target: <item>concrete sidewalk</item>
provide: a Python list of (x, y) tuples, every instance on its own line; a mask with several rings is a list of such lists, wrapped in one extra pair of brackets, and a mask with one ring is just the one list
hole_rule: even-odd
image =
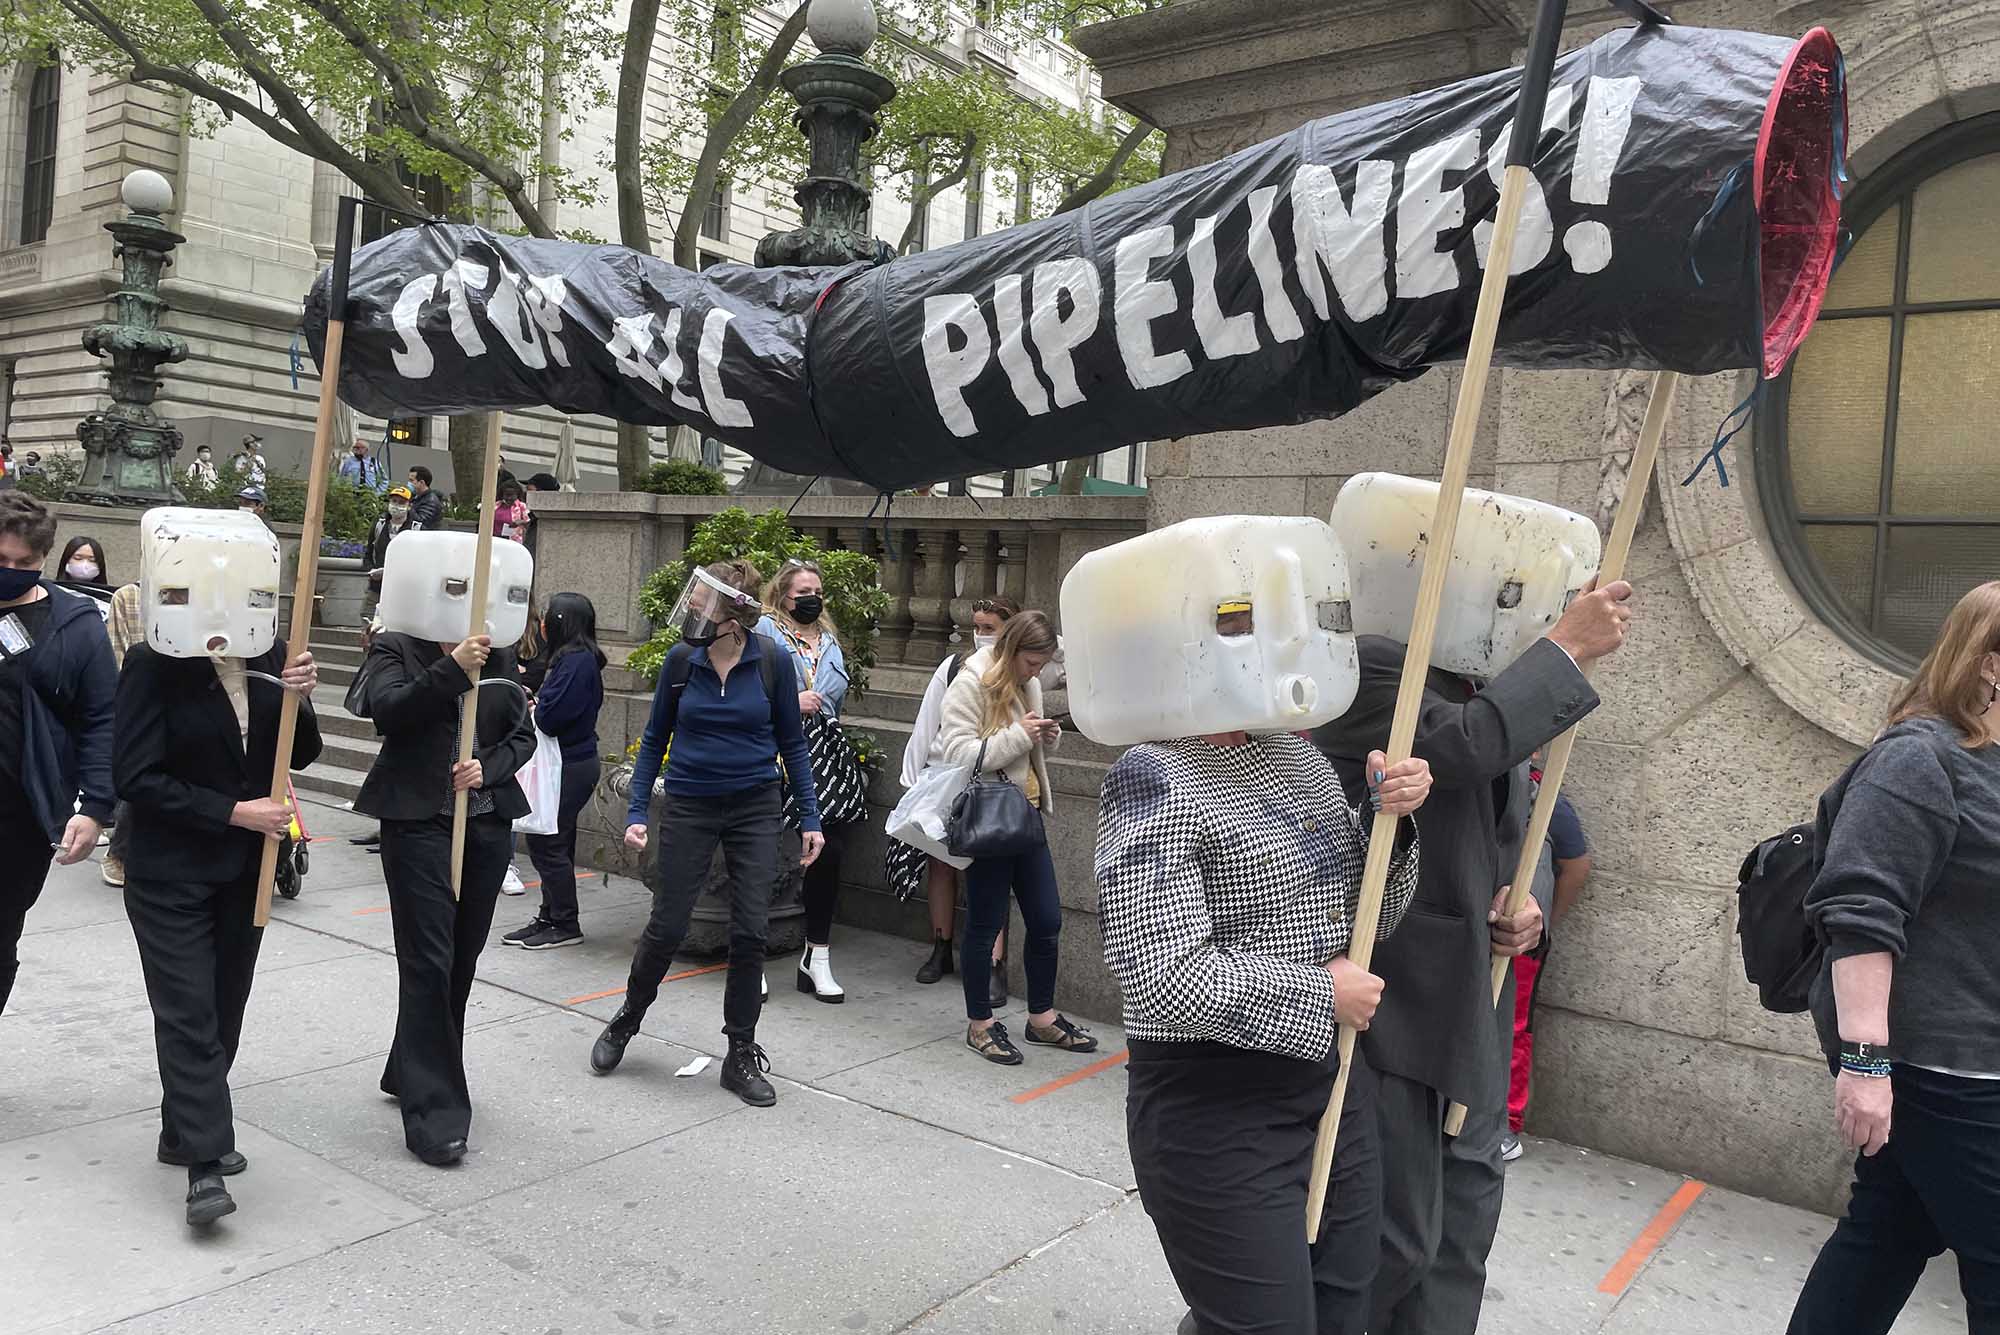
[[(230, 1184), (242, 1208), (205, 1238), (182, 1224), (183, 1172), (153, 1163), (158, 1092), (144, 984), (118, 893), (100, 884), (96, 862), (57, 871), (29, 923), (12, 1011), (0, 1018), (0, 1328), (13, 1334), (121, 1332), (589, 1335), (635, 1331), (1028, 1335), (1061, 1330), (1167, 1335), (1183, 1310), (1132, 1187), (1123, 1134), (1122, 1036), (1100, 1023), (1101, 1055), (1079, 1058), (1032, 1048), (1022, 1068), (987, 1067), (964, 1050), (957, 987), (913, 984), (918, 949), (902, 940), (843, 931), (834, 951), (848, 1004), (828, 1007), (794, 991), (792, 960), (775, 960), (760, 1038), (774, 1065), (778, 1107), (754, 1110), (717, 1088), (715, 1064), (691, 1079), (673, 1073), (699, 1053), (719, 1054), (722, 975), (693, 963), (669, 985), (615, 1077), (593, 1077), (586, 1053), (615, 1007), (647, 899), (635, 881), (582, 882), (585, 946), (533, 954), (496, 945), (534, 912), (535, 898), (503, 900), (469, 1015), (468, 1066), (476, 1106), (471, 1155), (457, 1170), (426, 1168), (403, 1149), (397, 1110), (374, 1089), (394, 1021), (395, 971), (379, 860), (344, 841), (365, 823), (346, 811), (309, 806), (315, 864), (300, 900), (280, 903), (265, 941), (235, 1079), (239, 1145), (253, 1166)], [(1778, 1331), (1830, 1220), (1552, 1142), (1532, 1142), (1511, 1176), (1482, 1330), (1502, 1334)], [(1966, 1329), (1951, 1266), (1933, 1265), (1897, 1330), (1927, 1335)]]

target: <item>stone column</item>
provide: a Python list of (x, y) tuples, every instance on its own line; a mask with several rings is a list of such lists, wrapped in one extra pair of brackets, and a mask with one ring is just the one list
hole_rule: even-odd
[(881, 620), (878, 638), (878, 660), (884, 663), (899, 663), (905, 661), (913, 628), (911, 601), (916, 562), (912, 535), (906, 532), (899, 535), (893, 557), (889, 551), (878, 552), (881, 586), (889, 596), (890, 607)]
[(972, 631), (972, 605), (976, 600), (990, 596), (995, 592), (994, 583), (997, 570), (995, 533), (989, 526), (960, 531), (963, 555), (962, 576), (958, 586), (958, 596), (951, 601), (951, 612), (958, 642), (969, 644)]
[(995, 529), (995, 536), (999, 549), (999, 579), (996, 591), (1014, 600), (1025, 608), (1028, 583), (1027, 568), (1030, 531), (1026, 525), (1007, 525)]
[(907, 661), (935, 661), (947, 651), (952, 624), (950, 607), (958, 554), (958, 537), (954, 531), (945, 529), (923, 529), (916, 532), (919, 561), (915, 577), (914, 595), (908, 603), (913, 624), (905, 655)]

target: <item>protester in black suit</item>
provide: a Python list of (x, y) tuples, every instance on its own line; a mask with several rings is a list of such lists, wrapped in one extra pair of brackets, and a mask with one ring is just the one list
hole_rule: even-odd
[[(1511, 974), (1497, 1009), (1491, 992), (1490, 959), (1534, 949), (1541, 936), (1541, 909), (1532, 899), (1519, 915), (1501, 916), (1500, 893), (1511, 878), (1532, 800), (1525, 763), (1534, 751), (1582, 719), (1599, 701), (1579, 667), (1615, 649), (1624, 636), (1631, 586), (1621, 581), (1578, 598), (1545, 637), (1487, 683), (1434, 669), (1429, 671), (1412, 753), (1430, 763), (1436, 787), (1415, 819), (1425, 848), (1417, 892), (1397, 934), (1377, 948), (1370, 967), (1385, 983), (1380, 1007), (1360, 1041), (1367, 1065), (1379, 1074), (1377, 1097), (1384, 1189), (1381, 1261), (1371, 1299), (1370, 1335), (1473, 1335), (1483, 1297), (1485, 1265), (1498, 1222), (1505, 1183), (1501, 1156), (1513, 1013)], [(1363, 759), (1387, 744), (1402, 670), (1405, 645), (1384, 637), (1362, 636), (1358, 696), (1345, 716), (1315, 731), (1314, 740), (1335, 765), (1350, 793), (1361, 792)], [(1442, 1124), (1452, 1101), (1470, 1109), (1462, 1134), (1448, 1138)]]
[[(262, 933), (253, 920), (264, 840), (281, 837), (292, 817), (289, 805), (269, 797), (283, 690), (258, 674), (280, 674), (290, 688), (308, 697), (318, 678), (310, 653), (301, 653), (289, 665), (281, 642), (254, 659), (177, 658), (135, 643), (125, 655), (116, 695), (114, 777), (124, 807), (127, 868), (124, 901), (138, 947), (154, 1021), (162, 1087), (160, 1161), (188, 1167), (187, 1221), (207, 1225), (236, 1209), (221, 1179), (247, 1166), (235, 1149), (228, 1075), (236, 1053)], [(310, 703), (301, 698), (290, 766), (301, 769), (318, 757), (322, 744)]]
[[(400, 984), (395, 1038), (380, 1087), (401, 1102), (407, 1146), (427, 1163), (444, 1166), (464, 1157), (472, 1107), (463, 1064), (464, 1018), (480, 952), (485, 944), (504, 874), (511, 861), (513, 820), (529, 811), (529, 802), (513, 776), (536, 754), (536, 735), (511, 650), (492, 651), (488, 635), (473, 636), (454, 647), (386, 631), (375, 637), (369, 650), (368, 708), (383, 743), (353, 808), (382, 822), (381, 854), (390, 897)], [(469, 792), (460, 896), (454, 901), (450, 863), (453, 793)], [(473, 761), (455, 764), (462, 699), (477, 675), (486, 684), (479, 690)]]

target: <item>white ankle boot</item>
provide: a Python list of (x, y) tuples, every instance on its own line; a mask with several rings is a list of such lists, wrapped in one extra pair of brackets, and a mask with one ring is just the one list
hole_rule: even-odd
[(830, 965), (829, 948), (807, 945), (798, 968), (797, 989), (802, 992), (812, 992), (820, 1002), (835, 1004), (843, 1003), (846, 995), (835, 979)]

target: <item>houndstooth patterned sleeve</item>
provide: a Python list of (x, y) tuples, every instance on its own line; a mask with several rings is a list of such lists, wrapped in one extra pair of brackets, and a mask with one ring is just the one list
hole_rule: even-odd
[[(1414, 822), (1405, 816), (1397, 825), (1397, 845), (1392, 855), (1376, 939), (1378, 943), (1388, 938), (1400, 923), (1417, 887), (1419, 866), (1419, 839)], [(1364, 819), (1357, 813), (1364, 855), (1373, 824), (1372, 812)]]
[(1208, 896), (1248, 893), (1252, 886), (1207, 885), (1202, 858), (1207, 834), (1198, 808), (1179, 793), (1159, 752), (1140, 746), (1129, 751), (1110, 770), (1103, 792), (1095, 862), (1106, 961), (1124, 988), (1128, 1016), (1145, 1017), (1146, 1028), (1309, 1060), (1324, 1059), (1336, 1038), (1332, 978), (1324, 969), (1216, 944)]

